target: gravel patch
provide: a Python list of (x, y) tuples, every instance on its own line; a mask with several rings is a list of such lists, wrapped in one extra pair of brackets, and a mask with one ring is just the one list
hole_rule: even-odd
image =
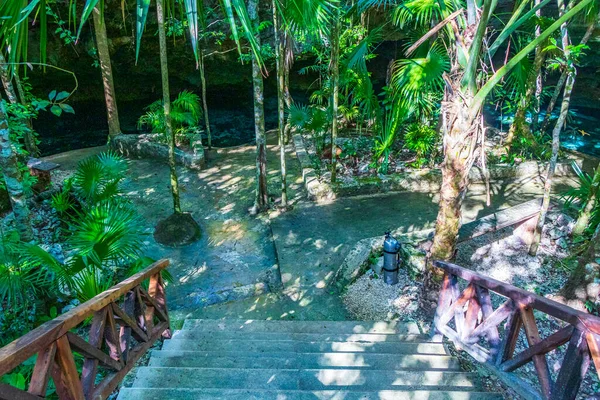
[(356, 319), (372, 321), (409, 320), (416, 318), (419, 306), (419, 294), (421, 290), (421, 284), (412, 280), (404, 270), (399, 271), (399, 282), (395, 285), (387, 285), (382, 278), (370, 270), (347, 287), (347, 291), (343, 296), (343, 301), (347, 309)]

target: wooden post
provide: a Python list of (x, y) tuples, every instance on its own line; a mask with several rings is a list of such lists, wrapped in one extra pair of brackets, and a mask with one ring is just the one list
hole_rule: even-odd
[(555, 385), (552, 392), (551, 400), (573, 400), (575, 399), (580, 386), (589, 366), (589, 351), (587, 341), (585, 337), (585, 333), (576, 328), (573, 333)]
[(441, 341), (441, 338), (435, 338), (442, 333), (437, 329), (437, 324), (446, 309), (450, 306), (451, 302), (451, 278), (449, 273), (445, 272), (444, 275), (442, 285), (439, 296), (435, 315), (433, 325), (432, 333), (432, 337), (437, 341)]
[(59, 338), (56, 342), (56, 363), (53, 372), (53, 377), (58, 395), (61, 400), (83, 400), (85, 399), (83, 390), (70, 345), (66, 335)]
[[(89, 344), (95, 348), (100, 349), (103, 341), (107, 311), (106, 307), (95, 313), (91, 324), (89, 336)], [(83, 388), (86, 399), (90, 400), (92, 394), (94, 389), (98, 363), (98, 359), (94, 358), (86, 358), (83, 366), (81, 378)]]
[(504, 338), (502, 342), (498, 353), (498, 357), (495, 364), (499, 365), (513, 356), (522, 323), (521, 315), (518, 308), (513, 311), (506, 324), (505, 329)]
[[(539, 380), (542, 391), (545, 398), (549, 398), (551, 393), (552, 385), (549, 369), (545, 355), (539, 354), (532, 357), (533, 361)], [(536, 322), (534, 316), (532, 307), (526, 306), (528, 307), (521, 308), (521, 316), (525, 330), (528, 343), (530, 347), (542, 341), (541, 340)]]
[(38, 357), (34, 369), (28, 391), (31, 394), (43, 397), (45, 397), (48, 381), (51, 373), (51, 369), (53, 365), (56, 352), (56, 344), (52, 343), (44, 349), (38, 353)]

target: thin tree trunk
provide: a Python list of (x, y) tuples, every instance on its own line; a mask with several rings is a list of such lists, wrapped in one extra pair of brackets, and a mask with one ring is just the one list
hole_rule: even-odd
[(158, 29), (159, 33), (161, 73), (162, 80), (163, 100), (166, 133), (169, 143), (168, 161), (170, 170), (170, 176), (171, 190), (173, 199), (174, 213), (181, 213), (180, 198), (179, 188), (175, 160), (175, 136), (172, 127), (171, 114), (170, 116), (171, 108), (168, 70), (167, 49), (166, 34), (164, 24), (164, 15), (163, 0), (157, 0), (156, 4), (157, 8)]
[(340, 17), (339, 10), (336, 10), (334, 25), (332, 29), (331, 50), (331, 62), (330, 66), (331, 70), (332, 87), (331, 104), (332, 119), (331, 134), (331, 182), (336, 182), (337, 164), (337, 150), (336, 141), (338, 133), (338, 119), (339, 85), (339, 45), (340, 23)]
[(15, 152), (13, 150), (10, 138), (10, 133), (8, 124), (8, 120), (2, 99), (0, 97), (0, 166), (15, 218), (16, 227), (22, 241), (27, 242), (33, 240), (33, 235), (30, 220), (30, 214), (25, 195), (22, 181), (22, 177)]
[(208, 148), (210, 150), (212, 147), (212, 140), (209, 120), (207, 99), (206, 92), (205, 68), (204, 61), (203, 49), (199, 49), (199, 65), (201, 84), (202, 100), (204, 117)]
[(572, 232), (572, 236), (579, 236), (584, 233), (585, 229), (587, 228), (591, 218), (592, 213), (595, 208), (597, 204), (597, 199), (598, 191), (600, 187), (600, 166), (598, 166), (595, 172), (590, 189), (590, 196), (587, 200), (587, 202), (583, 205), (575, 225)]
[[(284, 59), (283, 63), (284, 75), (284, 93), (285, 107), (289, 110), (292, 104), (292, 99), (289, 86), (290, 80), (290, 71), (292, 64), (293, 59), (292, 40), (287, 30), (284, 34)], [(285, 141), (286, 145), (290, 141), (291, 137), (291, 124), (288, 116), (286, 122), (284, 131)]]
[[(542, 67), (537, 71), (535, 82), (535, 90), (533, 107), (532, 118), (532, 126), (531, 130), (536, 133), (539, 120), (539, 114), (541, 101), (541, 97), (543, 89)], [(539, 23), (536, 24), (535, 35), (536, 39), (541, 33), (541, 28)], [(539, 21), (542, 16), (541, 9), (540, 9), (535, 12)], [(536, 50), (536, 57), (538, 56), (539, 52), (543, 51), (540, 45)], [(536, 6), (540, 4), (540, 0), (535, 0), (534, 5)]]
[[(562, 72), (562, 73), (556, 86), (552, 97), (548, 105), (545, 116), (540, 129), (543, 133), (546, 130), (549, 124), (551, 115), (554, 109), (559, 96), (562, 89), (566, 81), (568, 75), (566, 70)], [(590, 24), (580, 42), (580, 44), (585, 45), (589, 40), (592, 36), (597, 23), (596, 22)], [(600, 14), (599, 16), (595, 19), (600, 19)]]
[(548, 105), (543, 121), (540, 128), (540, 132), (545, 132), (547, 129), (550, 122), (550, 118), (555, 106), (558, 99), (566, 81), (568, 75), (566, 71), (563, 71), (558, 81), (553, 94)]
[[(8, 101), (12, 104), (19, 104), (19, 98), (13, 85), (8, 66), (4, 57), (0, 51), (0, 76)], [(24, 118), (21, 122), (26, 125), (28, 129), (25, 133), (24, 140), (25, 147), (29, 154), (33, 156), (37, 155), (38, 151), (35, 139), (33, 135), (33, 127), (30, 118)], [(18, 79), (16, 79), (17, 84), (17, 88), (21, 91), (20, 96), (22, 105), (27, 106), (25, 95)], [(14, 77), (17, 78), (16, 71)]]
[[(543, 229), (550, 202), (550, 197), (553, 179), (558, 159), (558, 155), (560, 148), (560, 134), (565, 124), (568, 113), (572, 91), (575, 83), (576, 67), (569, 61), (568, 62), (572, 64), (568, 66), (568, 75), (566, 80), (560, 114), (552, 133), (552, 153), (544, 186), (544, 191), (542, 204), (533, 236), (529, 251), (529, 255), (536, 256), (540, 243)], [(568, 47), (570, 43), (567, 25), (563, 24), (561, 27), (562, 47), (566, 59), (569, 60), (569, 53)], [(564, 0), (557, 0), (559, 13), (562, 17), (565, 11), (565, 7)]]
[[(257, 55), (253, 55), (252, 60), (252, 73), (253, 85), (254, 107), (255, 133), (256, 143), (256, 190), (255, 197), (254, 212), (260, 212), (265, 211), (268, 207), (268, 198), (266, 148), (266, 142), (264, 112), (264, 99), (263, 78), (260, 64), (257, 59)], [(248, 12), (255, 34), (257, 44), (260, 49), (260, 35), (258, 31), (259, 20), (258, 9), (258, 0), (249, 0), (248, 5)]]
[(101, 13), (98, 6), (93, 9), (93, 22), (96, 40), (98, 55), (102, 77), (107, 114), (109, 133), (109, 141), (113, 137), (122, 133), (119, 120), (115, 89), (110, 56), (105, 22), (104, 17)]
[(278, 138), (280, 150), (281, 180), (281, 204), (282, 208), (287, 208), (287, 186), (286, 182), (285, 133), (285, 74), (284, 70), (285, 58), (285, 51), (282, 37), (281, 26), (278, 14), (277, 0), (273, 0), (273, 18), (276, 62), (277, 78), (278, 110)]

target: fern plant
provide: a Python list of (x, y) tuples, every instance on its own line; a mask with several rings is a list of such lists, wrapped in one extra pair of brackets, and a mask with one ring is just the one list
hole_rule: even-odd
[(412, 166), (419, 168), (433, 160), (433, 156), (438, 140), (438, 134), (434, 129), (427, 125), (420, 123), (411, 123), (406, 129), (404, 136), (404, 147), (412, 151), (416, 154), (416, 159)]
[[(202, 111), (200, 97), (194, 93), (187, 91), (182, 91), (172, 103), (171, 118), (176, 139), (179, 144), (190, 144), (192, 135), (196, 135), (199, 130), (199, 123), (202, 116)], [(139, 118), (138, 123), (138, 129), (148, 128), (152, 133), (161, 133), (160, 140), (165, 143), (170, 139), (165, 135), (166, 130), (165, 123), (163, 105), (162, 100), (158, 100), (146, 107), (146, 113)]]

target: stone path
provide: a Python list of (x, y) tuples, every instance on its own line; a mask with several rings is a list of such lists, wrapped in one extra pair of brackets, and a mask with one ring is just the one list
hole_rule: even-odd
[[(363, 197), (343, 198), (328, 204), (317, 204), (304, 200), (302, 179), (299, 165), (292, 152), (292, 145), (287, 148), (289, 196), (295, 208), (285, 213), (271, 212), (269, 219), (249, 217), (247, 210), (252, 204), (254, 192), (254, 146), (242, 146), (214, 151), (206, 169), (200, 172), (180, 170), (183, 209), (192, 213), (203, 229), (203, 239), (198, 243), (183, 249), (169, 249), (158, 246), (150, 235), (147, 249), (152, 257), (169, 257), (175, 262), (170, 269), (177, 281), (167, 289), (173, 318), (180, 321), (186, 318), (212, 318), (334, 320), (347, 318), (338, 295), (327, 284), (349, 250), (358, 240), (379, 235), (392, 228), (398, 228), (406, 232), (433, 227), (437, 211), (438, 194), (410, 193), (395, 193)], [(166, 166), (143, 160), (131, 162), (131, 173), (127, 184), (128, 194), (138, 206), (151, 229), (157, 221), (169, 215), (172, 207)], [(463, 220), (468, 222), (500, 209), (515, 205), (539, 196), (543, 189), (540, 179), (527, 179), (492, 185), (492, 206), (486, 207), (484, 185), (472, 185), (463, 206)], [(243, 295), (241, 287), (260, 281), (275, 264), (278, 259), (285, 290), (278, 293), (270, 293), (233, 302), (209, 305), (214, 302)], [(279, 189), (279, 150), (271, 133), (268, 148), (269, 192), (276, 202)], [(61, 168), (73, 168), (77, 160), (101, 150), (96, 148), (61, 154), (47, 158), (61, 164)], [(575, 183), (571, 178), (561, 178), (554, 187), (558, 194)]]

